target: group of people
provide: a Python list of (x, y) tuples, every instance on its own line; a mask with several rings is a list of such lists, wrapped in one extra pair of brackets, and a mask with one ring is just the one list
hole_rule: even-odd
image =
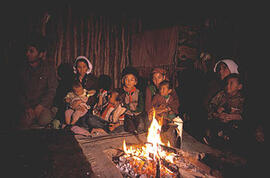
[[(184, 118), (181, 111), (182, 102), (180, 97), (168, 75), (168, 71), (162, 68), (154, 68), (151, 72), (151, 78), (144, 89), (138, 87), (139, 77), (138, 71), (134, 67), (130, 66), (125, 67), (121, 74), (121, 88), (112, 88), (112, 82), (110, 77), (106, 75), (94, 76), (92, 71), (93, 67), (87, 56), (78, 56), (75, 60), (73, 67), (73, 74), (68, 85), (61, 95), (61, 97), (57, 96), (57, 90), (60, 84), (59, 76), (57, 76), (57, 69), (44, 58), (46, 49), (41, 39), (35, 38), (28, 42), (26, 50), (26, 64), (22, 69), (19, 80), (20, 84), (20, 100), (21, 108), (19, 121), (17, 125), (19, 129), (26, 129), (36, 125), (45, 127), (49, 126), (57, 128), (80, 128), (90, 135), (92, 129), (99, 128), (108, 133), (113, 132), (120, 128), (130, 133), (137, 134), (142, 124), (143, 130), (147, 131), (152, 119), (154, 112), (157, 120), (162, 123), (161, 136), (165, 143), (169, 142), (173, 146), (178, 148), (176, 131), (171, 120), (177, 116)], [(237, 63), (231, 59), (222, 59), (215, 63), (213, 70), (218, 77), (213, 83), (209, 82), (206, 96), (207, 100), (205, 107), (207, 111), (207, 119), (203, 126), (204, 130), (202, 137), (202, 141), (206, 144), (216, 143), (217, 139), (227, 143), (233, 141), (238, 142), (243, 135), (240, 134), (244, 124), (245, 118), (246, 93), (243, 92), (245, 82), (243, 82), (242, 77), (239, 72)], [(258, 142), (264, 141), (264, 136), (261, 126), (256, 133)], [(55, 98), (58, 98), (58, 102), (63, 104), (55, 105)]]

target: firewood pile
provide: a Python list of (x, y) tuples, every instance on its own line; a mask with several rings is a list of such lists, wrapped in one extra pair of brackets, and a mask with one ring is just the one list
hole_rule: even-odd
[[(158, 145), (164, 154), (158, 156), (151, 153), (145, 157), (143, 153), (144, 151), (144, 146), (138, 145), (134, 145), (130, 147), (136, 148), (136, 152), (127, 152), (124, 150), (118, 149), (117, 155), (112, 156), (112, 160), (123, 176), (123, 177), (128, 178), (161, 177), (171, 178), (190, 177), (213, 177), (210, 173), (211, 168), (199, 161), (204, 157), (204, 153), (191, 153), (178, 149), (163, 145)], [(145, 144), (151, 144), (150, 142)]]

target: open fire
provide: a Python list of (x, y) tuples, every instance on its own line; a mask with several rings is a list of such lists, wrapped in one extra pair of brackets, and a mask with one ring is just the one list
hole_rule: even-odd
[[(189, 172), (192, 175), (199, 177), (206, 177), (208, 172), (191, 163), (192, 157), (183, 151), (179, 151), (176, 149), (171, 147), (169, 142), (166, 144), (162, 143), (160, 135), (162, 125), (161, 121), (157, 121), (154, 113), (152, 121), (150, 126), (148, 130), (147, 141), (144, 145), (127, 145), (124, 139), (123, 144), (123, 152), (119, 155), (113, 157), (113, 161), (116, 165), (116, 166), (120, 171), (123, 177), (134, 177), (138, 178), (147, 177), (183, 177), (179, 175), (181, 171)], [(207, 176), (211, 177), (210, 175)]]

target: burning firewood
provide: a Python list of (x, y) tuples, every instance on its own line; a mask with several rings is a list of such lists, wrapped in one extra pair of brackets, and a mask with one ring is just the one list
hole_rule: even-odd
[(169, 177), (176, 178), (180, 177), (181, 170), (188, 174), (200, 177), (210, 176), (210, 168), (199, 161), (200, 157), (200, 154), (192, 153), (188, 153), (178, 149), (174, 148), (162, 143), (160, 136), (161, 125), (153, 118), (149, 129), (146, 143), (135, 145), (126, 144), (125, 139), (123, 142), (123, 153), (117, 155), (117, 157), (113, 157), (113, 161), (116, 165), (124, 177), (157, 177), (155, 178), (164, 177)]

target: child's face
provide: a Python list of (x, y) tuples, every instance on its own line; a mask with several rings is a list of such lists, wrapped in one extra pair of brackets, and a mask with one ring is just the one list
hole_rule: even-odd
[(163, 96), (167, 96), (171, 93), (172, 89), (171, 88), (170, 90), (168, 85), (162, 85), (160, 88), (160, 95)]
[(124, 79), (124, 85), (128, 88), (132, 88), (137, 84), (137, 80), (135, 76), (131, 74), (127, 74)]
[(88, 69), (87, 64), (85, 62), (79, 61), (77, 64), (77, 70), (79, 74), (79, 75), (84, 76), (86, 73)]
[(164, 80), (165, 80), (165, 76), (160, 73), (156, 72), (158, 73), (154, 73), (153, 76), (152, 80), (154, 84), (158, 87), (160, 83)]
[(228, 94), (233, 95), (237, 93), (238, 91), (242, 89), (242, 84), (239, 84), (238, 80), (235, 78), (230, 78), (229, 80), (228, 78), (227, 84), (225, 89)]
[(73, 92), (77, 95), (79, 96), (83, 94), (84, 92), (83, 87), (73, 87)]

